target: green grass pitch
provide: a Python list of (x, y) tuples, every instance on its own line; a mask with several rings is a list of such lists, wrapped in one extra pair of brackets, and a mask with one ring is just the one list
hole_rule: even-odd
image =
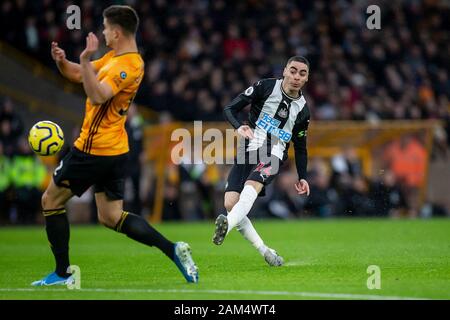
[[(285, 259), (285, 267), (269, 267), (253, 247), (235, 230), (228, 236), (222, 246), (215, 246), (211, 241), (214, 223), (163, 223), (155, 227), (173, 241), (186, 241), (191, 245), (193, 256), (200, 270), (200, 282), (196, 284), (187, 284), (176, 266), (157, 249), (144, 246), (101, 226), (72, 226), (71, 231), (71, 263), (81, 267), (81, 290), (70, 290), (64, 287), (33, 288), (29, 285), (53, 269), (53, 261), (46, 238), (44, 227), (0, 228), (0, 299), (220, 299), (386, 299), (419, 298), (450, 299), (450, 219), (417, 220), (341, 220), (254, 221), (254, 223), (267, 245), (277, 250)], [(368, 290), (367, 285), (368, 275), (367, 268), (371, 265), (379, 266), (381, 273), (381, 289)]]

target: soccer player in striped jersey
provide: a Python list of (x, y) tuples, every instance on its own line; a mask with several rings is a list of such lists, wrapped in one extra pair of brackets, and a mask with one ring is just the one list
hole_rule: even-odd
[[(224, 110), (225, 117), (241, 136), (247, 140), (239, 147), (237, 158), (229, 174), (225, 194), (224, 205), (229, 215), (219, 215), (216, 220), (213, 241), (216, 245), (221, 245), (229, 232), (235, 227), (259, 252), (270, 266), (281, 266), (284, 262), (282, 257), (274, 250), (266, 246), (247, 216), (258, 196), (264, 196), (266, 187), (278, 175), (280, 167), (287, 158), (290, 140), (294, 144), (296, 168), (298, 175), (298, 181), (294, 187), (299, 195), (309, 195), (309, 185), (306, 180), (307, 158), (306, 138), (310, 115), (305, 98), (301, 90), (308, 80), (309, 72), (309, 63), (307, 59), (301, 56), (293, 56), (288, 60), (283, 72), (283, 79), (262, 79), (248, 88), (229, 103)], [(236, 115), (249, 104), (251, 105), (247, 123), (242, 123)]]
[(113, 5), (104, 10), (104, 35), (107, 46), (112, 49), (98, 60), (89, 61), (98, 48), (98, 38), (91, 32), (86, 39), (86, 49), (81, 53), (79, 64), (67, 60), (64, 52), (54, 41), (51, 48), (52, 56), (63, 76), (75, 82), (82, 83), (87, 96), (85, 115), (80, 135), (70, 152), (65, 156), (54, 172), (53, 178), (42, 198), (43, 215), (45, 216), (47, 234), (56, 263), (56, 270), (32, 285), (43, 285), (66, 284), (74, 280), (67, 270), (69, 266), (69, 224), (64, 206), (73, 195), (81, 196), (90, 186), (94, 186), (94, 190), (99, 220), (102, 224), (135, 240), (149, 246), (155, 246), (176, 264), (188, 282), (198, 282), (198, 269), (192, 258), (189, 244), (182, 242), (171, 242), (158, 232), (142, 217), (123, 210), (124, 180), (125, 167), (129, 148), (125, 124), (127, 111), (138, 89), (144, 74), (144, 63), (138, 51), (135, 36), (139, 21), (136, 11), (128, 6)]

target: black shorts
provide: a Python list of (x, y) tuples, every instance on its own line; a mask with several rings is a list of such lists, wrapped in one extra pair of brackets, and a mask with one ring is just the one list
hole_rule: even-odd
[(265, 186), (269, 185), (279, 173), (282, 162), (277, 156), (273, 156), (262, 162), (256, 155), (256, 165), (254, 161), (249, 161), (250, 153), (246, 153), (245, 163), (237, 163), (236, 160), (229, 174), (225, 190), (225, 192), (233, 191), (241, 193), (244, 187), (246, 181), (250, 180), (262, 183), (264, 186), (262, 190), (259, 194), (259, 196), (265, 196)]
[(96, 156), (85, 153), (73, 147), (67, 155), (62, 160), (54, 172), (53, 177), (55, 184), (61, 187), (69, 188), (73, 193), (79, 197), (90, 187), (94, 184), (94, 193), (104, 192), (109, 199), (114, 200), (119, 200), (123, 199), (124, 193), (124, 187), (126, 166), (128, 158), (128, 153), (115, 156)]

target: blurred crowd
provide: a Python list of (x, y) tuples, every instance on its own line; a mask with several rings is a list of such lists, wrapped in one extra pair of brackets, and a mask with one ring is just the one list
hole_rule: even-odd
[[(266, 196), (258, 199), (250, 214), (259, 217), (275, 217), (283, 219), (317, 217), (325, 218), (330, 217), (411, 217), (448, 216), (449, 213), (444, 205), (427, 201), (422, 187), (426, 182), (427, 153), (420, 136), (406, 135), (401, 138), (388, 143), (380, 149), (379, 159), (372, 159), (381, 169), (369, 178), (363, 171), (362, 161), (355, 148), (348, 146), (330, 158), (314, 156), (309, 159), (307, 179), (310, 185), (311, 193), (309, 197), (299, 197), (294, 187), (297, 180), (297, 175), (294, 162), (290, 160), (282, 167), (279, 175), (267, 189)], [(168, 182), (166, 186), (164, 210), (166, 219), (184, 219), (193, 220), (214, 217), (217, 213), (223, 211), (223, 191), (230, 166), (219, 166), (200, 164), (168, 168)]]
[(42, 189), (47, 177), (47, 170), (45, 166), (35, 155), (29, 147), (27, 139), (24, 134), (24, 126), (21, 117), (15, 112), (13, 102), (9, 99), (4, 99), (0, 105), (0, 224), (15, 223), (30, 224), (36, 222), (35, 218), (40, 209), (40, 201)]
[[(1, 38), (54, 67), (49, 52), (51, 41), (58, 41), (70, 59), (77, 61), (85, 43), (85, 35), (92, 30), (102, 39), (102, 10), (110, 4), (129, 4), (136, 8), (141, 20), (138, 35), (138, 45), (146, 63), (146, 78), (135, 101), (157, 111), (167, 111), (178, 120), (223, 120), (222, 109), (233, 97), (260, 78), (280, 76), (287, 57), (297, 54), (307, 56), (311, 63), (311, 75), (305, 92), (315, 120), (351, 119), (356, 120), (448, 118), (450, 91), (450, 34), (449, 30), (450, 6), (447, 1), (432, 0), (388, 1), (292, 1), (284, 0), (210, 1), (204, 0), (102, 1), (102, 5), (93, 0), (71, 1), (41, 0), (37, 1), (7, 0), (2, 2), (0, 10)], [(366, 26), (366, 7), (371, 4), (378, 4), (381, 9), (381, 30), (369, 30)], [(69, 30), (66, 26), (66, 8), (71, 4), (78, 4), (81, 9), (81, 30)]]
[[(306, 56), (311, 61), (311, 75), (304, 91), (314, 120), (353, 120), (374, 122), (387, 119), (442, 119), (446, 128), (436, 134), (437, 146), (446, 157), (450, 140), (450, 38), (450, 6), (447, 1), (432, 0), (386, 1), (324, 1), (253, 0), (241, 1), (174, 0), (136, 1), (99, 1), (5, 0), (0, 4), (0, 39), (31, 55), (57, 72), (49, 53), (51, 41), (58, 41), (70, 60), (78, 61), (78, 57), (85, 45), (85, 35), (93, 30), (102, 41), (102, 10), (110, 4), (130, 4), (137, 10), (141, 21), (137, 36), (139, 48), (146, 64), (145, 78), (135, 100), (139, 105), (157, 111), (163, 122), (169, 119), (182, 120), (223, 121), (222, 109), (233, 97), (261, 78), (280, 77), (287, 58), (296, 54)], [(418, 207), (421, 197), (418, 186), (424, 182), (423, 176), (414, 176), (414, 169), (424, 173), (424, 146), (418, 137), (407, 137), (401, 141), (394, 142), (385, 149), (382, 160), (385, 171), (371, 180), (362, 175), (360, 164), (350, 148), (330, 159), (315, 158), (310, 160), (309, 179), (312, 189), (311, 197), (306, 200), (295, 196), (291, 187), (295, 174), (293, 166), (287, 166), (269, 189), (266, 197), (258, 201), (257, 212), (271, 216), (286, 217), (301, 216), (309, 213), (313, 216), (366, 215), (397, 216), (404, 212), (413, 217), (421, 214)], [(168, 182), (165, 189), (164, 219), (199, 219), (213, 217), (222, 207), (224, 182), (229, 168), (225, 166), (219, 169), (205, 166), (179, 166), (168, 170)], [(142, 138), (142, 119), (139, 115), (127, 124), (133, 150), (132, 160), (142, 166), (131, 166), (128, 185), (130, 202), (134, 211), (151, 210), (153, 197), (141, 189), (143, 173)], [(0, 154), (1, 171), (10, 169), (15, 157), (30, 152), (20, 149), (23, 129), (20, 119), (14, 117), (7, 98), (2, 106)], [(0, 197), (16, 202), (21, 192), (12, 192), (17, 188), (12, 175), (0, 175)], [(381, 9), (381, 30), (369, 30), (366, 26), (366, 7), (377, 3)], [(67, 7), (73, 3), (81, 7), (81, 30), (70, 30), (66, 27)], [(108, 49), (102, 47), (97, 58)], [(34, 181), (34, 188), (38, 186), (42, 181)], [(13, 205), (12, 214), (20, 206)], [(414, 164), (408, 162), (413, 154)]]
[[(250, 215), (261, 217), (274, 217), (285, 219), (300, 217), (376, 217), (421, 217), (450, 215), (444, 206), (428, 203), (421, 188), (425, 183), (427, 155), (421, 136), (405, 135), (400, 139), (389, 142), (382, 148), (379, 158), (373, 160), (381, 170), (370, 178), (363, 173), (362, 162), (355, 148), (349, 146), (330, 158), (310, 157), (307, 178), (311, 188), (311, 196), (299, 197), (293, 187), (297, 176), (295, 166), (292, 160), (282, 167), (280, 174), (268, 188), (265, 197), (260, 197)], [(66, 144), (53, 163), (44, 161), (33, 153), (29, 147), (22, 118), (15, 111), (15, 104), (8, 98), (4, 98), (0, 108), (0, 224), (32, 224), (40, 221), (40, 198), (48, 183), (54, 168), (67, 152), (79, 134), (79, 127), (75, 127), (71, 135), (66, 135)], [(212, 219), (223, 210), (223, 196), (230, 165), (187, 164), (175, 165), (170, 162), (166, 164), (162, 216), (163, 220), (191, 220)], [(144, 215), (151, 214), (154, 209), (157, 179), (154, 163), (146, 161), (144, 138), (145, 121), (135, 104), (131, 104), (126, 124), (130, 148), (124, 203), (127, 210)], [(97, 222), (95, 202), (92, 188), (81, 197), (71, 199), (67, 206), (71, 222), (92, 223)]]

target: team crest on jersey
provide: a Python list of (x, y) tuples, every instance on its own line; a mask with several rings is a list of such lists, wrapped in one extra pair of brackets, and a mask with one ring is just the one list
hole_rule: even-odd
[(285, 108), (281, 108), (278, 113), (278, 117), (279, 116), (282, 118), (286, 118), (288, 115), (288, 110)]

